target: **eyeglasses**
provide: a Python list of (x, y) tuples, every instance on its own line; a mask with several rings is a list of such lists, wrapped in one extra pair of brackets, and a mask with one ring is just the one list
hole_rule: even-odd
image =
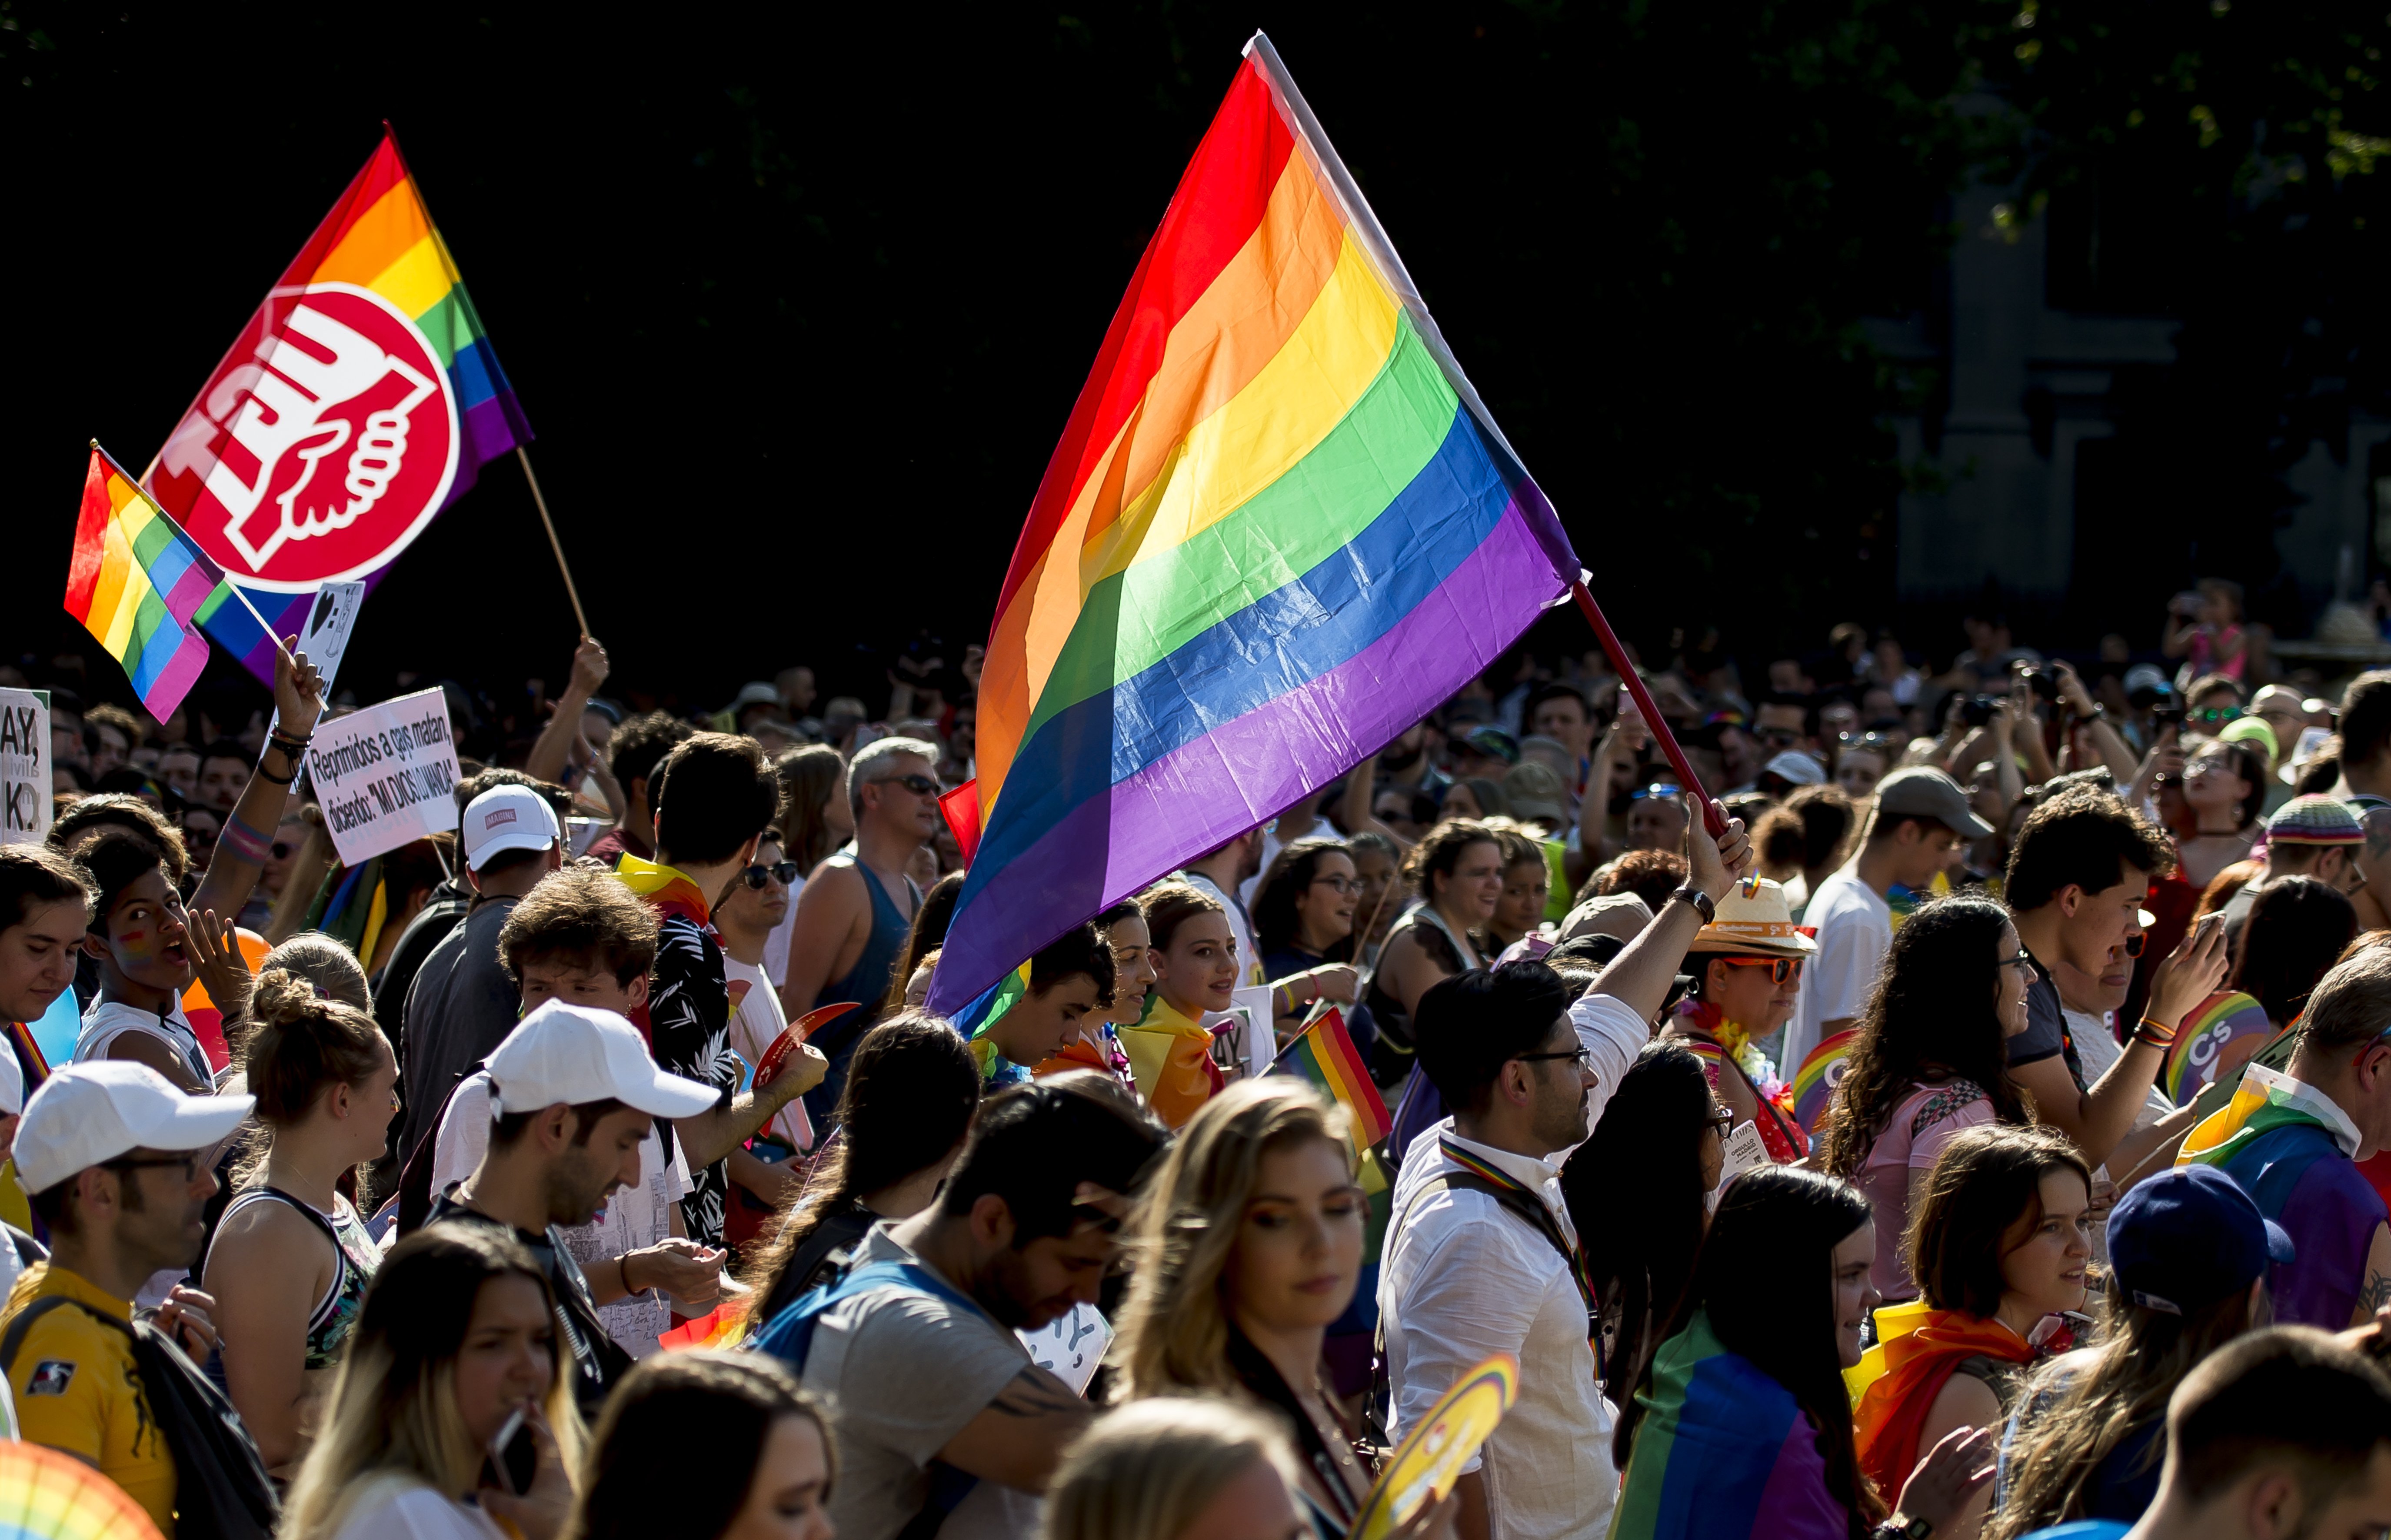
[(191, 1151), (177, 1155), (142, 1158), (123, 1157), (99, 1163), (104, 1170), (127, 1171), (149, 1168), (181, 1168), (186, 1183), (196, 1180), (199, 1152)]
[(1772, 982), (1780, 983), (1800, 979), (1804, 964), (1803, 960), (1789, 958), (1739, 957), (1725, 957), (1718, 959), (1732, 967), (1770, 968)]
[(2001, 967), (2018, 967), (2024, 971), (2031, 977), (2038, 970), (2029, 951), (2021, 951), (2018, 954), (1999, 961), (1996, 965)]
[(1514, 1055), (1519, 1062), (1556, 1061), (1573, 1061), (1582, 1068), (1591, 1068), (1591, 1055), (1584, 1046), (1581, 1045), (1571, 1050), (1535, 1053)]
[(1362, 886), (1358, 879), (1340, 875), (1316, 876), (1311, 886), (1330, 887), (1341, 896), (1348, 895), (1360, 891)]
[(883, 778), (866, 784), (894, 784), (921, 796), (937, 796), (942, 789), (938, 782), (929, 776), (914, 773), (903, 776)]
[(2147, 933), (2139, 932), (2128, 935), (2124, 943), (2124, 953), (2128, 958), (2138, 958), (2142, 955), (2148, 941)]
[(799, 874), (799, 865), (793, 861), (784, 861), (769, 865), (748, 865), (743, 874), (746, 885), (753, 889), (763, 889), (769, 880), (777, 880), (785, 886), (795, 883)]
[(2211, 726), (2226, 724), (2239, 719), (2244, 713), (2241, 706), (2197, 708), (2187, 713), (2188, 720), (2204, 725)]
[(1683, 795), (1682, 787), (1674, 783), (1654, 783), (1636, 790), (1631, 794), (1631, 801), (1650, 798), (1673, 799)]
[(1724, 1139), (1731, 1131), (1735, 1122), (1735, 1115), (1732, 1110), (1724, 1106), (1715, 1106), (1704, 1120), (1704, 1126)]
[(1865, 732), (1843, 731), (1838, 735), (1839, 742), (1842, 747), (1882, 750), (1892, 746), (1893, 735), (1880, 731), (1872, 731)]

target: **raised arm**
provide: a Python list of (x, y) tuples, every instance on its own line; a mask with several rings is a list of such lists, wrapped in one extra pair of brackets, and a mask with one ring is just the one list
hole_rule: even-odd
[(226, 818), (206, 874), (188, 903), (192, 909), (211, 909), (220, 914), (236, 915), (247, 902), (257, 883), (295, 780), (304, 767), (303, 754), (323, 708), (321, 679), (292, 636), (278, 647), (273, 691), (277, 718), (267, 744), (239, 800)]
[(610, 673), (609, 658), (604, 648), (596, 639), (584, 636), (575, 653), (568, 685), (555, 701), (553, 713), (530, 752), (524, 766), (525, 772), (541, 781), (563, 784), (569, 753), (579, 738), (581, 718), (589, 701)]
[[(1618, 999), (1648, 1023), (1660, 1012), (1694, 938), (1703, 923), (1700, 912), (1689, 902), (1669, 901), (1601, 974), (1592, 992)], [(1725, 834), (1713, 841), (1698, 819), (1687, 836), (1690, 867), (1688, 882), (1715, 903), (1751, 863), (1752, 850), (1740, 820), (1729, 820)]]

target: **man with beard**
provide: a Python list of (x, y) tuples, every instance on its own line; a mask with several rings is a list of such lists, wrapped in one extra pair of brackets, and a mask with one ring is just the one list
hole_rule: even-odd
[(614, 1193), (642, 1181), (640, 1149), (655, 1119), (691, 1118), (716, 1106), (716, 1089), (658, 1068), (636, 1029), (618, 1015), (552, 999), (524, 1019), (488, 1058), (491, 1121), (487, 1145), (472, 1174), (433, 1200), (429, 1222), (471, 1223), (511, 1232), (549, 1275), (560, 1337), (559, 1352), (569, 1356), (576, 1403), (592, 1421), (633, 1361), (610, 1337), (598, 1306), (678, 1279), (677, 1257), (650, 1254), (688, 1249), (684, 1241), (625, 1254), (586, 1276), (566, 1246), (563, 1228), (588, 1223)]

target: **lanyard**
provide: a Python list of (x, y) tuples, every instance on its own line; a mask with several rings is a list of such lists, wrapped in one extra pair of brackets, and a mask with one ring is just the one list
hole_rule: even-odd
[(1598, 1313), (1597, 1296), (1581, 1249), (1569, 1243), (1540, 1194), (1488, 1162), (1458, 1146), (1450, 1137), (1440, 1136), (1441, 1153), (1473, 1177), (1505, 1194), (1514, 1195), (1524, 1202), (1506, 1202), (1505, 1206), (1532, 1220), (1568, 1261), (1571, 1276), (1584, 1301), (1591, 1324)]

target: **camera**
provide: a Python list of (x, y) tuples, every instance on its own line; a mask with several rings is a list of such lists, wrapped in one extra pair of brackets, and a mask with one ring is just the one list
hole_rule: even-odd
[(2059, 696), (2056, 677), (2050, 670), (2036, 667), (2021, 670), (2019, 677), (2026, 681), (2035, 697), (2043, 702), (2055, 702)]
[(2179, 700), (2170, 703), (2154, 705), (2152, 710), (2152, 716), (2155, 724), (2162, 727), (2173, 727), (2180, 730), (2187, 718), (2187, 708)]
[(1985, 694), (1978, 694), (1965, 700), (1961, 705), (1961, 721), (1971, 728), (1985, 726), (1990, 722), (1997, 708), (2001, 703), (2001, 697)]

